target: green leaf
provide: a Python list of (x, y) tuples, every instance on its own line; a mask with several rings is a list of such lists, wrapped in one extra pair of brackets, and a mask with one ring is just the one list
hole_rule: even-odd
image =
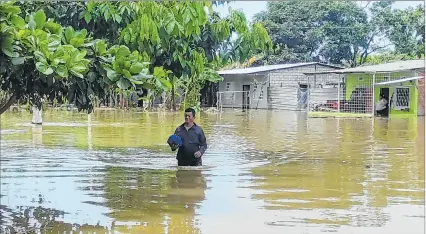
[(87, 52), (86, 50), (82, 50), (82, 51), (77, 54), (77, 55), (74, 59), (75, 61), (79, 61), (85, 58), (85, 57), (87, 53)]
[(166, 27), (166, 32), (170, 35), (171, 35), (174, 29), (175, 25), (175, 21), (171, 21)]
[(41, 63), (47, 64), (47, 60), (45, 56), (42, 52), (38, 51), (35, 51), (34, 54), (35, 59), (36, 57), (36, 61), (43, 62)]
[(86, 71), (88, 69), (87, 66), (85, 66), (81, 64), (76, 64), (78, 65), (73, 66), (71, 69), (80, 73), (82, 73)]
[(37, 23), (32, 19), (30, 19), (28, 23), (28, 28), (32, 30), (36, 29), (37, 25)]
[(40, 72), (46, 75), (49, 75), (53, 73), (53, 69), (49, 66), (46, 64), (41, 62), (37, 62), (36, 65), (36, 69)]
[(143, 70), (144, 66), (142, 63), (137, 62), (133, 64), (132, 65), (130, 68), (130, 72), (133, 74), (137, 74), (141, 72)]
[(117, 23), (121, 23), (122, 19), (120, 15), (116, 14), (115, 16), (115, 20)]
[(67, 67), (63, 65), (59, 65), (56, 69), (56, 73), (61, 77), (63, 78), (67, 78), (69, 75)]
[(131, 78), (130, 77), (129, 81), (134, 84), (139, 85), (143, 84), (144, 82), (145, 81), (135, 80)]
[(11, 18), (12, 23), (18, 28), (20, 29), (24, 29), (26, 24), (24, 19), (19, 16), (15, 15), (14, 14)]
[(65, 30), (65, 31), (64, 35), (67, 42), (71, 42), (70, 41), (73, 37), (75, 33), (74, 29), (70, 26), (68, 26)]
[(18, 58), (13, 58), (11, 59), (11, 63), (14, 65), (20, 65), (24, 63), (25, 62), (25, 58), (23, 57), (16, 57)]
[(104, 68), (107, 72), (107, 78), (108, 76), (109, 80), (114, 81), (116, 81), (118, 77), (118, 74), (113, 70), (110, 68), (106, 67)]
[(36, 24), (36, 27), (40, 29), (43, 28), (46, 23), (46, 16), (43, 10), (41, 10), (37, 11), (34, 15), (34, 20)]
[(62, 26), (59, 24), (52, 22), (54, 21), (50, 21), (46, 23), (44, 27), (50, 31), (52, 33), (57, 34), (61, 34), (62, 30)]
[(151, 84), (147, 83), (143, 83), (142, 87), (146, 89), (153, 90), (155, 89), (155, 86)]
[(132, 76), (128, 70), (124, 69), (123, 68), (122, 73), (126, 78), (131, 78), (131, 76)]
[(131, 53), (128, 47), (124, 46), (120, 46), (117, 52), (117, 55), (121, 57), (126, 57), (130, 55)]
[(0, 40), (2, 42), (1, 47), (2, 52), (8, 56), (11, 57), (19, 57), (19, 53), (15, 52), (13, 46), (13, 39), (11, 37), (7, 37), (4, 39)]
[(84, 78), (83, 74), (81, 74), (81, 73), (77, 71), (72, 68), (69, 70), (72, 75), (73, 73), (73, 75), (78, 77), (82, 79)]
[(106, 49), (106, 45), (105, 41), (101, 40), (99, 41), (97, 41), (95, 45), (95, 50), (99, 55), (103, 55), (105, 54), (107, 50)]
[(86, 23), (90, 23), (90, 22), (92, 18), (92, 16), (90, 12), (86, 12), (84, 16), (84, 18), (86, 22)]
[(140, 73), (140, 74), (132, 76), (132, 79), (140, 81), (140, 80), (153, 78), (153, 76), (151, 75), (144, 74)]
[(127, 90), (131, 85), (131, 83), (129, 82), (130, 81), (124, 78), (120, 78), (120, 80), (118, 80), (117, 85), (120, 89), (125, 90)]
[(172, 86), (171, 82), (166, 79), (159, 79), (159, 80), (162, 84), (162, 85), (168, 89), (169, 91), (172, 87)]
[(81, 47), (84, 43), (84, 39), (82, 38), (75, 37), (73, 38), (68, 42), (72, 45), (77, 48)]

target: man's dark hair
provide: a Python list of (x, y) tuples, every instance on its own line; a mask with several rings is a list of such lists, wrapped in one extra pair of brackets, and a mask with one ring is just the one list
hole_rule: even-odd
[(193, 118), (195, 115), (195, 110), (192, 108), (187, 108), (187, 110), (186, 108), (184, 112), (186, 113), (189, 112), (192, 112)]

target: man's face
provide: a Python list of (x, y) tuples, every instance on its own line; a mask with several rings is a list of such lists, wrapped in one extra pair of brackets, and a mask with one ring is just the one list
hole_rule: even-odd
[(193, 113), (191, 112), (185, 112), (184, 116), (185, 118), (185, 123), (193, 123), (194, 119)]

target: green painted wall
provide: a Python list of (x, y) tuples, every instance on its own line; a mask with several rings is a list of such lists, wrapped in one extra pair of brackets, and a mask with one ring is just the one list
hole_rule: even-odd
[[(346, 74), (346, 92), (345, 96), (346, 100), (350, 99), (352, 91), (358, 86), (365, 87), (372, 87), (373, 74)], [(390, 111), (390, 115), (417, 115), (418, 107), (418, 90), (414, 85), (409, 82), (405, 82), (401, 85), (404, 86), (409, 87), (410, 99), (409, 107), (409, 111), (393, 110), (392, 108)], [(394, 91), (395, 93), (395, 87), (387, 86), (376, 86), (374, 92), (375, 92), (374, 99), (375, 104), (379, 100), (380, 88), (383, 87), (389, 87), (389, 93), (391, 96)], [(392, 73), (391, 76), (392, 78), (399, 77), (408, 77), (414, 74), (411, 72), (400, 72), (396, 73)], [(385, 81), (383, 74), (376, 74), (376, 83)], [(358, 79), (362, 77), (362, 80)]]

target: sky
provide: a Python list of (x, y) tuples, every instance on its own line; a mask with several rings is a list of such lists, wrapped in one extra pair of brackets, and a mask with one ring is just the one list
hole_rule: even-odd
[[(251, 21), (256, 13), (258, 13), (264, 10), (266, 10), (267, 1), (233, 1), (233, 2), (221, 6), (215, 7), (215, 10), (222, 16), (226, 16), (228, 13), (228, 8), (230, 7), (233, 9), (241, 9), (245, 14), (247, 18), (247, 20)], [(414, 7), (420, 4), (424, 5), (424, 1), (423, 0), (421, 1), (396, 1), (393, 5), (394, 8), (398, 9), (402, 9), (410, 7)], [(360, 4), (364, 5), (368, 3), (370, 1), (359, 1)]]

